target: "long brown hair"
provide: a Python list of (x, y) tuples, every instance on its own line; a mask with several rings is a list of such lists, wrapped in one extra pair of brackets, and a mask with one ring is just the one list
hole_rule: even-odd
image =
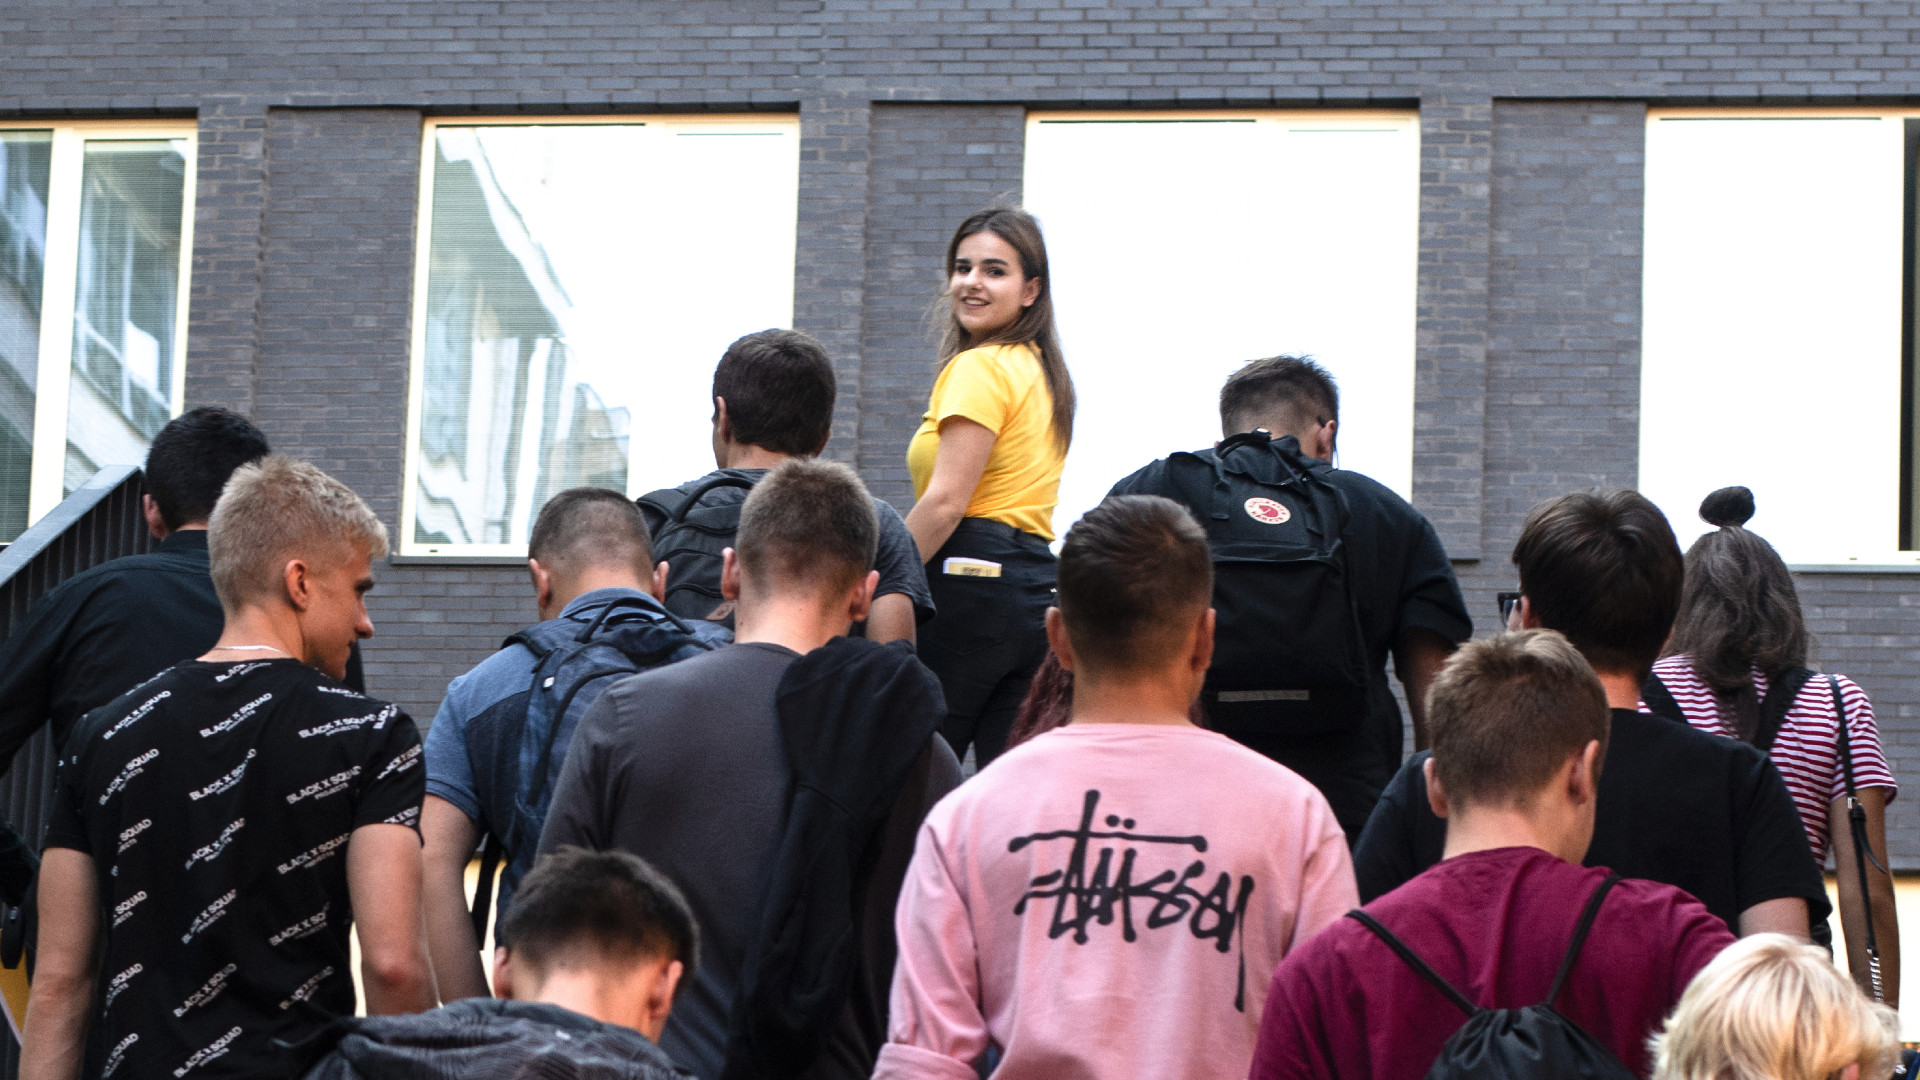
[[(1052, 403), (1052, 432), (1063, 452), (1071, 443), (1076, 404), (1075, 392), (1056, 331), (1045, 242), (1038, 220), (1021, 209), (1001, 206), (978, 211), (961, 223), (947, 247), (943, 270), (948, 280), (937, 309), (941, 314), (940, 360), (943, 365), (963, 350), (995, 344), (1033, 344), (1037, 349)], [(975, 341), (953, 313), (950, 280), (959, 244), (968, 237), (984, 231), (991, 232), (1012, 247), (1020, 258), (1023, 277), (1040, 280), (1039, 296), (1011, 325), (988, 337)]]
[(1755, 510), (1751, 491), (1735, 486), (1710, 493), (1699, 510), (1703, 519), (1719, 528), (1698, 539), (1687, 553), (1685, 580), (1680, 609), (1665, 653), (1690, 656), (1694, 671), (1715, 693), (1719, 716), (1747, 742), (1755, 738), (1760, 714), (1751, 672), (1756, 666), (1771, 680), (1805, 664), (1809, 640), (1791, 576), (1780, 556), (1766, 540), (1743, 527)]

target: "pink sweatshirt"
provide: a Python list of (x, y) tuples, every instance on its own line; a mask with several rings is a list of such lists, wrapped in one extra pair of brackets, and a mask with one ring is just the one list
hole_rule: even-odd
[(1222, 736), (1195, 728), (1097, 724), (1059, 728), (1009, 752), (935, 806), (922, 827), (895, 916), (900, 951), (891, 995), (890, 1039), (877, 1060), (876, 1080), (916, 1077), (974, 1080), (973, 1064), (992, 1043), (1002, 1050), (997, 1080), (1246, 1077), (1271, 976), (1285, 954), (1358, 904), (1345, 838), (1321, 794), (1297, 775)]

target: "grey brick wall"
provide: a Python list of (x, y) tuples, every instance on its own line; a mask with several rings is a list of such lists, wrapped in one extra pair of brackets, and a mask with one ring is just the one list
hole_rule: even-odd
[[(1648, 104), (1920, 102), (1920, 9), (1867, 2), (1608, 4), (1215, 2), (1145, 6), (1113, 0), (571, 0), (490, 2), (229, 0), (170, 5), (81, 0), (0, 7), (0, 122), (51, 116), (197, 115), (201, 132), (187, 397), (251, 411), (284, 449), (312, 457), (356, 486), (397, 530), (419, 121), (422, 113), (777, 109), (798, 112), (803, 128), (795, 322), (829, 343), (844, 385), (831, 453), (858, 464), (878, 492), (904, 508), (910, 492), (901, 457), (934, 372), (921, 321), (947, 232), (964, 212), (1019, 186), (1024, 108), (1383, 105), (1420, 109), (1423, 130), (1414, 492), (1458, 559), (1476, 618), (1490, 619), (1492, 592), (1512, 582), (1505, 554), (1528, 504), (1572, 487), (1633, 481), (1637, 416), (1641, 118)], [(366, 653), (373, 688), (427, 715), (445, 683), (533, 613), (517, 567), (416, 565), (389, 567), (373, 600), (381, 633)], [(1920, 578), (1870, 573), (1802, 577), (1826, 664), (1857, 674), (1876, 698), (1901, 770), (1920, 762), (1920, 686), (1909, 616)], [(1903, 862), (1920, 868), (1920, 816), (1895, 808), (1894, 845)]]
[(1016, 105), (880, 105), (874, 107), (864, 288), (865, 318), (864, 369), (859, 404), (862, 421), (859, 468), (875, 493), (905, 512), (912, 504), (912, 486), (905, 467), (905, 450), (923, 415), (938, 366), (926, 315), (943, 282), (941, 263), (951, 232), (967, 215), (1003, 196), (1020, 197), (1026, 110)]

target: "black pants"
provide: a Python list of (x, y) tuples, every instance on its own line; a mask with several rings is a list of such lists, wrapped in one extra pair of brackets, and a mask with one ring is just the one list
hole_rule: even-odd
[(1397, 770), (1401, 754), (1401, 733), (1398, 725), (1384, 722), (1380, 717), (1369, 717), (1352, 731), (1305, 736), (1288, 736), (1262, 732), (1222, 731), (1232, 739), (1289, 768), (1314, 785), (1325, 796), (1351, 846), (1355, 845), (1383, 790)]
[[(971, 744), (981, 767), (1004, 750), (1014, 717), (1047, 650), (1043, 613), (1053, 603), (1056, 561), (1045, 540), (1002, 523), (980, 518), (965, 518), (927, 566), (927, 575), (937, 614), (918, 634), (918, 655), (940, 678), (949, 710), (941, 731), (961, 758)], [(998, 577), (965, 576), (944, 572), (949, 558), (984, 560), (1001, 565)]]

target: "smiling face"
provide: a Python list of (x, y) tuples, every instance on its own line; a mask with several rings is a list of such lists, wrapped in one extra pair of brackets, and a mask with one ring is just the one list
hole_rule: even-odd
[(1041, 279), (1027, 277), (1016, 249), (992, 231), (982, 230), (960, 240), (950, 270), (949, 295), (954, 316), (973, 342), (984, 341), (1012, 326), (1039, 297)]

